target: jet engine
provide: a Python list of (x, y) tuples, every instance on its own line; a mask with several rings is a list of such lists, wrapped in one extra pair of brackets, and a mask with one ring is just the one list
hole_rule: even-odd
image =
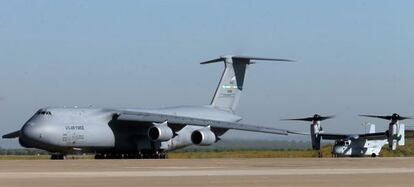
[(168, 128), (167, 122), (163, 122), (165, 123), (154, 123), (154, 126), (150, 127), (148, 130), (148, 137), (153, 141), (167, 141), (174, 137), (174, 133), (172, 129), (169, 126)]
[(193, 144), (202, 146), (206, 146), (214, 144), (218, 139), (215, 133), (211, 131), (210, 127), (207, 127), (205, 128), (193, 131), (191, 135), (191, 140)]

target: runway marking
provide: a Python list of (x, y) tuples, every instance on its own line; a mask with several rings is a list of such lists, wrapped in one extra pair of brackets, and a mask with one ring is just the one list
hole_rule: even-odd
[(181, 177), (204, 176), (269, 176), (300, 175), (344, 175), (367, 174), (391, 174), (414, 173), (414, 168), (376, 168), (374, 169), (260, 169), (238, 170), (170, 170), (166, 171), (162, 170), (152, 171), (78, 171), (37, 172), (0, 172), (0, 179), (16, 179), (39, 178), (96, 178), (131, 177)]

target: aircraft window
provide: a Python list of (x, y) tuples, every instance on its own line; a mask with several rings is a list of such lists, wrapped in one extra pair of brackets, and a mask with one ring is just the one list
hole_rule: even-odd
[(341, 141), (337, 142), (336, 141), (336, 145), (343, 146), (345, 145), (345, 142)]
[(50, 111), (39, 111), (35, 114), (40, 115), (52, 115)]

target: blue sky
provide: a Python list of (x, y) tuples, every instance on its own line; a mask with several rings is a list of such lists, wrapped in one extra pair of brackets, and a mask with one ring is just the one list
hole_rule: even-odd
[[(285, 124), (278, 119), (290, 117), (305, 117), (314, 113), (337, 114), (338, 118), (325, 122), (325, 130), (339, 132), (361, 132), (365, 128), (360, 124), (369, 120), (356, 116), (361, 113), (388, 114), (395, 112), (405, 115), (414, 115), (414, 81), (412, 57), (414, 53), (414, 24), (413, 1), (238, 1), (119, 1), (18, 1), (0, 1), (0, 92), (1, 134), (16, 130), (39, 108), (46, 106), (155, 107), (209, 103), (222, 71), (223, 65), (199, 65), (198, 62), (226, 54), (236, 54), (295, 59), (298, 63), (262, 63), (249, 67), (244, 91), (238, 112), (248, 122), (306, 131), (309, 126), (298, 123)], [(224, 137), (231, 138), (241, 134), (248, 138), (295, 139), (299, 137), (285, 137), (252, 133), (231, 132)], [(1, 147), (17, 146), (17, 141), (0, 140)], [(378, 124), (377, 129), (386, 129), (386, 121), (370, 120)]]

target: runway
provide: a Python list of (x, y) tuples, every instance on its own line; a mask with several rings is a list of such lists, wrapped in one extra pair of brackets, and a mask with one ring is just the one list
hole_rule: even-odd
[(68, 160), (60, 161), (38, 160), (12, 160), (0, 161), (0, 186), (99, 186), (103, 187), (110, 186), (120, 187), (125, 186), (226, 186), (351, 186), (414, 186), (414, 158), (354, 158), (338, 159), (326, 158), (320, 159), (316, 158), (306, 159), (279, 159), (195, 159), (177, 160), (173, 159), (167, 160)]

